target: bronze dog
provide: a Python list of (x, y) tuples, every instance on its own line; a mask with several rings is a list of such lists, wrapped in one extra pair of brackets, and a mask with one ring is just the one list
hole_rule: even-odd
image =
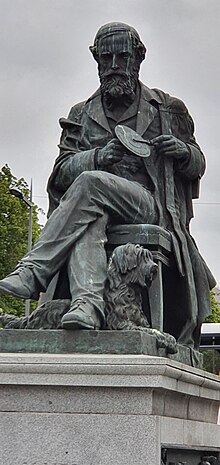
[(117, 330), (140, 330), (145, 331), (152, 335), (156, 336), (157, 344), (157, 348), (164, 348), (170, 353), (176, 353), (177, 351), (175, 338), (168, 334), (151, 328), (146, 316), (143, 311), (142, 306), (142, 291), (145, 287), (149, 288), (157, 272), (157, 266), (154, 262), (151, 252), (139, 245), (129, 243), (115, 248), (109, 261), (104, 298), (105, 302), (106, 324), (108, 329)]
[(105, 291), (106, 315), (108, 329), (121, 329), (125, 330), (150, 327), (147, 318), (144, 314), (142, 308), (142, 290), (145, 286), (149, 287), (157, 272), (157, 265), (153, 262), (153, 258), (151, 252), (138, 245), (127, 243), (128, 244), (117, 247), (114, 251), (109, 261)]

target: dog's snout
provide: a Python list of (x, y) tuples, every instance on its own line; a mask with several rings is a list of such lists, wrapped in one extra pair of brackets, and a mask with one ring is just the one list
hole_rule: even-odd
[(149, 278), (150, 283), (151, 282), (155, 279), (158, 269), (158, 265), (154, 262), (152, 260), (152, 264), (151, 262), (149, 270), (149, 274), (148, 278), (146, 275), (146, 282), (147, 282)]
[(153, 264), (151, 268), (151, 279), (153, 280), (156, 276), (158, 268), (158, 265), (157, 264), (153, 262)]
[(153, 263), (151, 270), (152, 274), (155, 275), (156, 275), (158, 269), (158, 265), (155, 263)]

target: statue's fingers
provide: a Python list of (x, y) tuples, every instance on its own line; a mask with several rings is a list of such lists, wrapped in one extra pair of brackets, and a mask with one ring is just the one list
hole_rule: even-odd
[(162, 135), (158, 136), (150, 140), (151, 143), (156, 145), (159, 144), (163, 143), (164, 142), (169, 141), (173, 139), (174, 139), (172, 135)]
[(119, 142), (118, 144), (114, 143), (112, 146), (112, 148), (115, 150), (119, 150), (117, 151), (121, 150), (122, 151), (123, 150), (124, 152), (125, 149), (123, 145)]
[(165, 148), (158, 150), (159, 155), (164, 156), (176, 156), (174, 155), (178, 152), (177, 151), (174, 147), (168, 147), (170, 148)]
[(169, 151), (164, 151), (161, 155), (165, 157), (169, 157), (167, 158), (172, 157), (174, 157), (175, 153), (176, 152), (171, 151), (173, 152)]
[(118, 140), (120, 139), (114, 138), (112, 139), (111, 139), (109, 143), (113, 145), (119, 145), (117, 146), (122, 145), (120, 141)]
[(108, 161), (113, 162), (120, 161), (122, 157), (121, 158), (121, 154), (118, 154), (114, 152), (110, 153), (109, 152), (108, 158), (107, 156)]
[(177, 143), (176, 145), (175, 141), (168, 141), (163, 143), (162, 143), (156, 147), (156, 149), (159, 154), (167, 151), (171, 152), (175, 153), (174, 152), (178, 150)]
[(114, 139), (116, 138), (112, 139), (106, 144), (106, 148), (111, 149), (109, 148), (113, 148), (117, 146), (119, 146), (117, 145), (121, 143), (117, 140), (119, 139)]
[(172, 147), (175, 148), (177, 147), (176, 141), (172, 139), (168, 139), (170, 140), (166, 140), (162, 142), (157, 146), (160, 148), (164, 148), (164, 149)]

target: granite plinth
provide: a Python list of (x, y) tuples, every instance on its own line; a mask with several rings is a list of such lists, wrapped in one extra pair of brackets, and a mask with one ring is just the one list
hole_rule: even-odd
[[(155, 465), (161, 465), (161, 449), (167, 448), (170, 462), (187, 462), (191, 465), (198, 465), (200, 456), (210, 451), (217, 457), (220, 451), (220, 426), (217, 425), (220, 400), (220, 382), (217, 376), (162, 357), (153, 357), (145, 355), (107, 355), (65, 354), (61, 355), (43, 354), (6, 354), (0, 354), (0, 411), (1, 457), (2, 463), (9, 465)], [(190, 457), (189, 461), (184, 459)]]

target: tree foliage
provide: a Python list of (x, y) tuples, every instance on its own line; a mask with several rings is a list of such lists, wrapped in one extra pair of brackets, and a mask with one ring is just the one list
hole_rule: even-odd
[(203, 366), (204, 370), (208, 371), (214, 374), (220, 374), (220, 353), (214, 349), (210, 349), (212, 350), (203, 351)]
[(220, 306), (216, 298), (214, 290), (211, 290), (210, 294), (211, 302), (211, 312), (212, 312), (206, 319), (206, 323), (220, 323)]
[[(220, 372), (220, 353), (214, 349), (213, 345), (213, 349), (207, 350), (202, 352), (204, 357), (204, 364), (203, 362), (204, 369), (212, 373), (219, 374)], [(206, 323), (220, 323), (220, 306), (216, 298), (216, 295), (213, 289), (210, 293), (211, 301), (211, 309), (212, 313), (206, 318)]]
[[(3, 278), (13, 270), (21, 258), (27, 253), (28, 245), (28, 237), (29, 209), (25, 203), (11, 194), (9, 189), (13, 187), (18, 188), (28, 199), (29, 193), (28, 183), (22, 178), (18, 179), (12, 174), (8, 164), (2, 167), (0, 174), (0, 279)], [(6, 295), (0, 295), (0, 306), (5, 313), (14, 313), (19, 316), (24, 313), (24, 304), (22, 301)], [(32, 236), (33, 244), (39, 236), (41, 230), (41, 226), (38, 221), (38, 214), (41, 210), (35, 205), (33, 206), (32, 227)]]

